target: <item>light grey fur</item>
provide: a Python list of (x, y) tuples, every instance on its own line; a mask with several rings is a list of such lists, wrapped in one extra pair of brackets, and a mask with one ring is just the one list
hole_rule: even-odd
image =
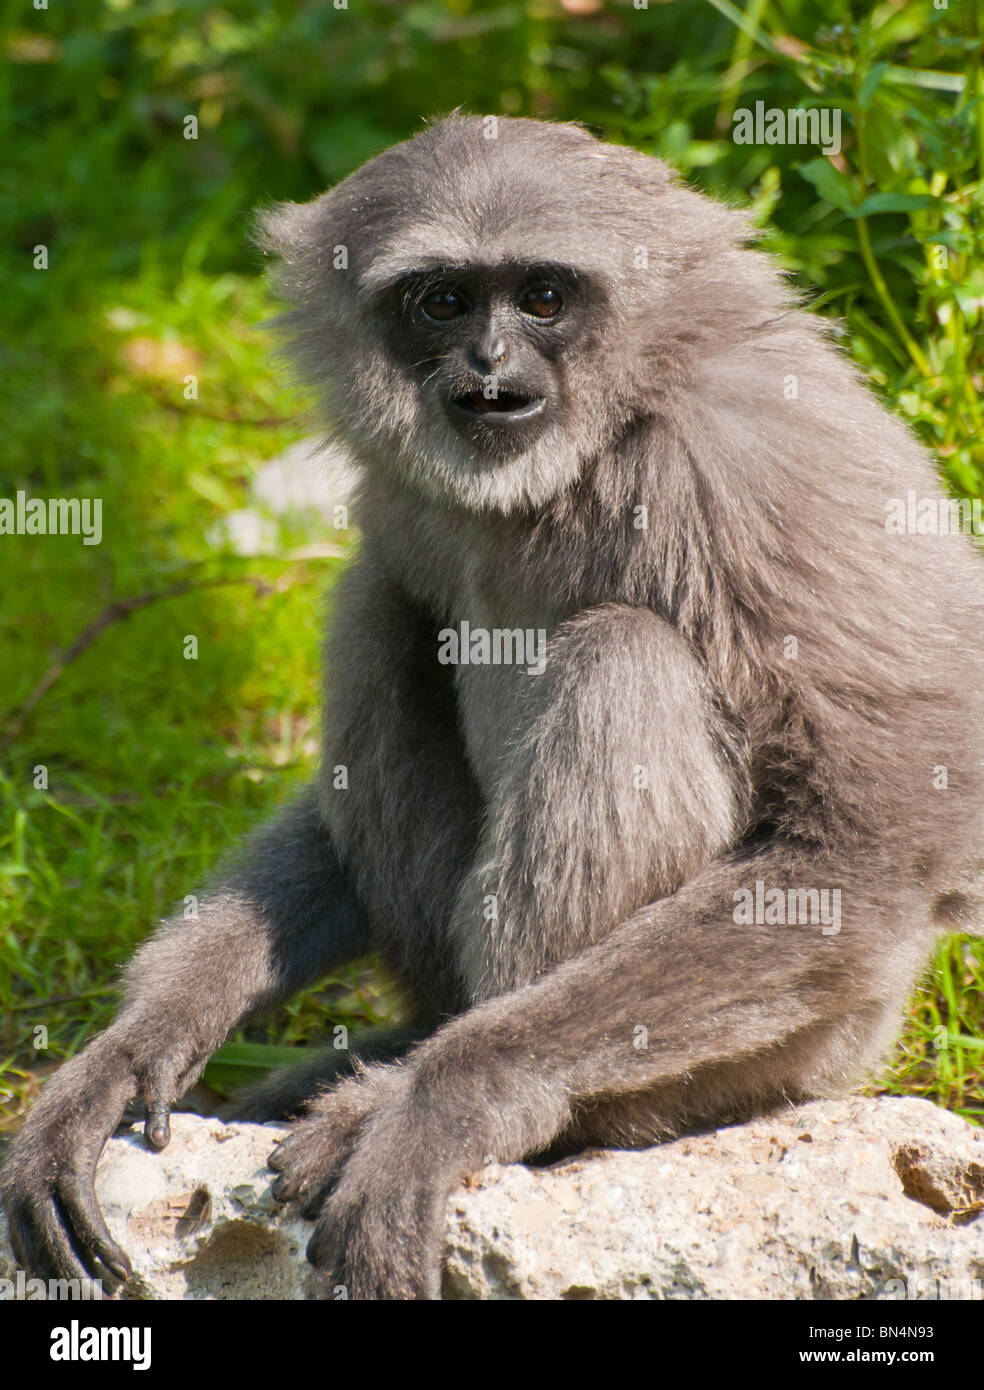
[[(361, 469), (362, 551), (340, 590), (327, 661), (324, 765), (318, 787), (263, 834), (193, 923), (167, 923), (135, 958), (120, 1018), (49, 1083), (11, 1154), (3, 1182), (15, 1248), (36, 1273), (126, 1268), (91, 1195), (95, 1161), (131, 1093), (147, 1099), (153, 1142), (166, 1143), (167, 1108), (234, 1024), (342, 959), (379, 949), (406, 982), (431, 1033), (398, 1063), (365, 1065), (317, 1096), (273, 1159), (279, 1193), (318, 1217), (309, 1256), (354, 1297), (436, 1297), (446, 1192), (490, 1157), (503, 1162), (589, 1143), (634, 1144), (847, 1087), (876, 1063), (940, 928), (970, 921), (982, 849), (982, 600), (980, 559), (962, 536), (891, 536), (883, 523), (889, 498), (939, 490), (932, 464), (904, 426), (877, 402), (750, 239), (743, 217), (684, 187), (661, 163), (569, 127), (502, 119), (494, 141), (479, 120), (454, 116), (380, 156), (315, 203), (271, 212), (262, 235), (281, 258), (292, 348)], [(455, 427), (448, 402), (478, 381), (457, 321), (442, 349), (415, 361), (417, 329), (396, 322), (400, 284), (435, 269), (492, 286), (481, 345), (502, 320), (515, 367), (508, 383), (546, 401), (541, 424), (512, 448), (488, 425)], [(437, 631), (460, 624), (547, 632), (546, 670), (437, 664)], [(842, 929), (736, 923), (735, 894), (761, 881), (778, 889), (839, 888)], [(501, 308), (509, 276), (546, 261), (571, 268), (576, 335)], [(333, 1061), (286, 1084), (286, 1104), (337, 1070)]]

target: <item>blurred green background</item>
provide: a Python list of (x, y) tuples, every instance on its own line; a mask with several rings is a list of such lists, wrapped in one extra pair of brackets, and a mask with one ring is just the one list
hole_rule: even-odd
[[(247, 230), (258, 202), (308, 198), (431, 116), (453, 109), (572, 119), (671, 161), (699, 186), (753, 210), (766, 242), (821, 312), (845, 322), (845, 344), (879, 391), (927, 441), (957, 494), (984, 493), (981, 390), (984, 367), (984, 0), (849, 5), (841, 0), (649, 0), (540, 0), (515, 4), (285, 0), (78, 0), (41, 9), (2, 3), (0, 98), (0, 495), (102, 497), (104, 539), (94, 548), (73, 537), (0, 537), (0, 1127), (16, 1123), (42, 1075), (110, 1018), (119, 966), (156, 918), (197, 888), (222, 851), (310, 772), (314, 747), (320, 610), (355, 538), (297, 516), (272, 520), (260, 554), (236, 554), (225, 522), (247, 504), (257, 469), (311, 430), (307, 401), (274, 365), (262, 324), (273, 310)], [(984, 1118), (984, 943), (951, 937), (912, 1003), (905, 1035), (879, 1087), (928, 1095), (975, 1118)], [(331, 1023), (368, 1024), (399, 1014), (400, 998), (378, 967), (347, 970), (243, 1033), (207, 1078), (220, 1089)], [(843, 150), (828, 159), (815, 147), (735, 144), (731, 114), (762, 99), (768, 107), (822, 106), (843, 112)], [(198, 637), (198, 660), (185, 660), (187, 635)], [(198, 399), (186, 399), (186, 377), (198, 378)]]

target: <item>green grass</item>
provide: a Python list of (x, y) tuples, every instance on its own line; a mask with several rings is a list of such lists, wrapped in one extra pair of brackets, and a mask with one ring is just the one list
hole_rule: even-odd
[[(1, 0), (0, 131), (0, 405), (0, 493), (102, 498), (104, 543), (84, 548), (77, 537), (0, 537), (0, 739), (0, 1094), (12, 1124), (44, 1073), (110, 1019), (119, 967), (155, 920), (199, 885), (223, 852), (310, 773), (317, 741), (317, 655), (322, 609), (344, 560), (296, 558), (319, 534), (292, 523), (264, 560), (229, 555), (216, 540), (223, 517), (245, 503), (256, 468), (309, 430), (303, 401), (274, 367), (261, 323), (272, 312), (248, 238), (250, 208), (271, 198), (306, 198), (433, 114), (454, 107), (585, 120), (605, 135), (667, 158), (704, 189), (752, 209), (765, 242), (820, 311), (843, 319), (847, 345), (876, 388), (938, 454), (945, 482), (963, 496), (984, 493), (984, 2), (854, 4), (800, 0), (678, 0), (641, 11), (611, 2), (578, 17), (555, 3), (361, 3), (347, 11), (306, 1), (88, 0), (39, 12)], [(955, 936), (940, 948), (882, 1084), (984, 1118), (984, 942)], [(258, 1056), (243, 1046), (305, 1043), (335, 1021), (355, 1026), (394, 1016), (399, 1000), (380, 969), (351, 968), (241, 1034), (212, 1080), (225, 1086)], [(825, 105), (843, 111), (843, 152), (833, 160), (797, 146), (738, 146), (730, 137), (731, 113), (760, 99), (768, 106)], [(27, 710), (22, 708), (57, 658), (113, 603), (191, 585), (112, 621)], [(198, 660), (184, 660), (185, 635), (198, 636)], [(183, 399), (187, 374), (199, 378), (198, 400)], [(48, 270), (33, 268), (37, 245), (48, 247)], [(198, 117), (198, 139), (184, 139), (187, 115)]]
[[(272, 558), (240, 557), (223, 550), (214, 529), (225, 513), (246, 503), (248, 480), (258, 464), (298, 436), (297, 426), (248, 423), (304, 416), (296, 399), (277, 384), (260, 324), (272, 308), (256, 278), (188, 276), (168, 301), (138, 281), (95, 305), (64, 352), (66, 376), (53, 387), (50, 408), (63, 417), (66, 441), (79, 430), (90, 458), (60, 460), (49, 433), (42, 445), (52, 460), (34, 491), (93, 493), (103, 499), (103, 544), (86, 549), (77, 537), (4, 536), (5, 591), (2, 635), (8, 710), (20, 708), (54, 658), (114, 600), (190, 586), (185, 595), (160, 599), (107, 626), (24, 716), (17, 737), (4, 746), (0, 799), (0, 997), (11, 1003), (2, 1016), (2, 1047), (28, 1075), (17, 1080), (7, 1107), (17, 1112), (37, 1066), (68, 1055), (112, 1015), (118, 969), (153, 922), (200, 885), (224, 851), (311, 771), (317, 745), (317, 661), (323, 610), (342, 560), (290, 558), (319, 535), (295, 525), (281, 528)], [(293, 1043), (331, 1022), (372, 1023), (394, 1005), (380, 978), (353, 967), (249, 1030), (249, 1038)], [(186, 368), (202, 374), (199, 401), (184, 402), (179, 384)], [(197, 660), (185, 660), (186, 636), (198, 638)], [(47, 1030), (42, 1049), (35, 1046), (38, 1025)]]

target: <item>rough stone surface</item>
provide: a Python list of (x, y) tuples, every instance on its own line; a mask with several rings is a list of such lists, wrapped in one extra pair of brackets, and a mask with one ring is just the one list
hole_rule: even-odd
[[(228, 1124), (180, 1112), (172, 1117), (172, 1141), (161, 1154), (146, 1148), (139, 1128), (109, 1141), (97, 1171), (96, 1192), (112, 1234), (129, 1253), (135, 1270), (124, 1296), (139, 1299), (292, 1299), (316, 1296), (315, 1272), (305, 1263), (304, 1252), (312, 1224), (282, 1211), (272, 1197), (266, 1160), (285, 1127), (273, 1125)], [(4, 1263), (10, 1256), (0, 1216), (0, 1276), (12, 1277)]]
[(758, 1120), (639, 1152), (595, 1153), (540, 1171), (519, 1167), (487, 1171), (472, 1188), (452, 1196), (446, 1292), (458, 1298), (538, 1298), (835, 1299), (984, 1296), (984, 1133), (924, 1100), (855, 1098), (815, 1103)]
[[(445, 1297), (460, 1299), (739, 1299), (978, 1298), (984, 1297), (984, 1133), (923, 1100), (854, 1098), (819, 1103), (645, 1151), (589, 1154), (546, 1168), (490, 1167), (449, 1198)], [(173, 1118), (173, 1142), (161, 1155), (146, 1150), (137, 1131), (109, 1142), (96, 1185), (110, 1227), (135, 1261), (129, 1296), (168, 1299), (291, 1299), (329, 1296), (303, 1258), (311, 1223), (282, 1212), (272, 1200), (265, 1161), (282, 1127), (230, 1124), (180, 1113)], [(0, 1277), (11, 1277), (10, 1257), (0, 1228)]]

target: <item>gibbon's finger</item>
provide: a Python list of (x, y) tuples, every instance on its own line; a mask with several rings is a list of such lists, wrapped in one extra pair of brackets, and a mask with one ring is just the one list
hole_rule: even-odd
[(144, 1128), (145, 1139), (147, 1146), (157, 1151), (163, 1150), (168, 1144), (171, 1137), (170, 1122), (171, 1102), (157, 1099), (151, 1100), (146, 1101), (146, 1118)]
[(68, 1226), (80, 1255), (94, 1277), (101, 1277), (100, 1264), (122, 1283), (126, 1282), (132, 1272), (132, 1265), (126, 1253), (112, 1237), (97, 1201), (92, 1176), (74, 1175), (60, 1181), (56, 1189)]

